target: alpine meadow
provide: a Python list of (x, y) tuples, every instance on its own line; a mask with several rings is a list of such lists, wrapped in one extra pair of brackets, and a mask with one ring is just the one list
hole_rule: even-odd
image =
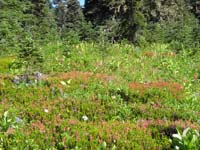
[(200, 150), (200, 0), (85, 0), (85, 2), (77, 0), (0, 0), (0, 150)]

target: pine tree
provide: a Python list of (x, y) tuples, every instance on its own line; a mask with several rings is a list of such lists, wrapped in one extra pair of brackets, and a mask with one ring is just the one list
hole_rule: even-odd
[(184, 19), (185, 15), (187, 15), (188, 14), (190, 9), (191, 9), (191, 6), (193, 6), (196, 4), (195, 0), (167, 0), (169, 1), (163, 0), (144, 0), (143, 12), (145, 12), (145, 14), (147, 17), (149, 22), (153, 22), (154, 23), (164, 21), (174, 21)]
[(109, 0), (86, 0), (85, 3), (84, 12), (86, 19), (90, 21), (95, 25), (103, 25), (107, 20), (111, 20), (113, 18), (118, 18), (120, 15), (120, 9), (123, 4), (124, 4), (124, 0), (117, 0), (113, 1)]

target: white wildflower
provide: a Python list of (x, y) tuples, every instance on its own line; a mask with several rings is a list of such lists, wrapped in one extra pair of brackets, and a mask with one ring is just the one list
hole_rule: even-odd
[(177, 146), (175, 146), (175, 149), (177, 150), (181, 149)]
[(81, 117), (83, 118), (82, 119), (85, 121), (89, 120), (87, 119), (89, 118), (85, 115)]
[(44, 112), (48, 113), (50, 111), (48, 109), (44, 109)]

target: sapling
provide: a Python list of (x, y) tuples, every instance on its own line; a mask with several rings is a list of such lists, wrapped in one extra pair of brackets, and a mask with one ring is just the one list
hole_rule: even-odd
[(22, 66), (25, 72), (24, 74), (25, 76), (25, 80), (27, 84), (30, 80), (29, 76), (33, 73), (35, 69), (41, 67), (42, 61), (43, 63), (43, 58), (41, 53), (40, 53), (33, 40), (31, 37), (26, 37), (20, 44), (20, 49), (18, 53), (18, 58), (21, 63), (22, 63)]

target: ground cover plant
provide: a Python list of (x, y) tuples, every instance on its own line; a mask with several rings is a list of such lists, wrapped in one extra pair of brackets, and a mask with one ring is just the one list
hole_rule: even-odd
[[(14, 148), (19, 149), (171, 149), (176, 148), (176, 142), (170, 142), (173, 138), (175, 134), (179, 134), (176, 129), (182, 130), (188, 127), (192, 129), (199, 130), (199, 75), (199, 53), (191, 56), (185, 52), (177, 54), (170, 50), (167, 45), (155, 44), (140, 50), (128, 44), (115, 44), (107, 47), (107, 54), (102, 65), (101, 49), (96, 44), (86, 43), (80, 43), (72, 46), (70, 57), (66, 57), (62, 52), (68, 47), (59, 42), (57, 46), (52, 43), (40, 47), (44, 54), (44, 61), (39, 71), (42, 71), (40, 79), (34, 72), (29, 75), (30, 82), (23, 80), (24, 69), (20, 67), (13, 67), (13, 64), (19, 59), (15, 56), (1, 57), (0, 61), (1, 65), (0, 86), (0, 90), (1, 132), (1, 148), (6, 149), (10, 149)], [(189, 61), (192, 57), (193, 61)]]

